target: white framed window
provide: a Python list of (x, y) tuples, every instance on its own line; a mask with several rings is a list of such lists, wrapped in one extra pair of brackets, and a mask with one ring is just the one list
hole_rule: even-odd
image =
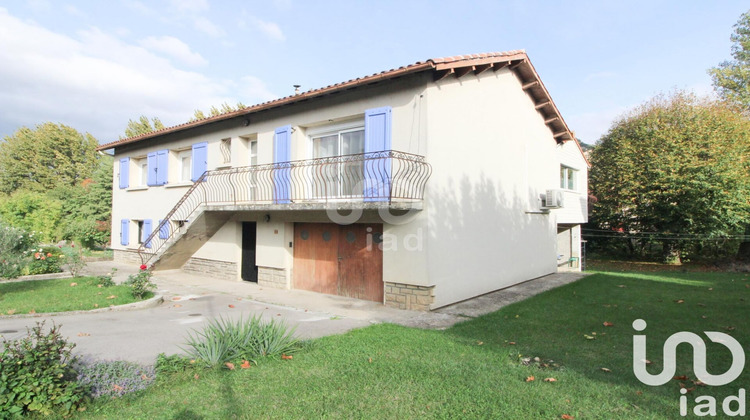
[(148, 165), (147, 158), (140, 158), (135, 161), (136, 166), (137, 186), (142, 187), (146, 187), (148, 184)]
[(251, 140), (249, 143), (249, 164), (250, 166), (254, 166), (258, 164), (257, 140)]
[(573, 191), (577, 190), (578, 184), (577, 180), (578, 176), (578, 170), (561, 164), (560, 171), (560, 186), (562, 189), (573, 190)]
[(188, 149), (188, 150), (179, 151), (177, 154), (178, 166), (178, 182), (191, 182), (191, 173), (192, 155), (192, 151)]
[[(312, 158), (325, 158), (364, 153), (364, 123), (360, 121), (338, 126), (323, 127), (309, 132)], [(364, 163), (361, 159), (351, 162), (342, 162), (335, 165), (325, 165), (323, 171), (318, 173), (325, 179), (319, 191), (314, 191), (315, 196), (323, 197), (357, 197), (362, 196), (363, 191), (362, 187), (364, 178)]]

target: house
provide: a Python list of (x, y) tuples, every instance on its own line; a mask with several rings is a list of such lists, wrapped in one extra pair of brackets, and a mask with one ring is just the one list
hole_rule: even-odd
[(514, 51), (433, 59), (244, 108), (240, 110), (101, 145), (98, 150), (113, 150), (115, 156), (112, 219), (112, 246), (116, 260), (149, 264), (155, 270), (177, 268), (215, 278), (255, 281), (266, 287), (307, 290), (375, 301), (403, 309), (424, 310), (433, 309), (561, 270), (579, 270), (580, 224), (587, 221), (587, 160), (524, 51)]

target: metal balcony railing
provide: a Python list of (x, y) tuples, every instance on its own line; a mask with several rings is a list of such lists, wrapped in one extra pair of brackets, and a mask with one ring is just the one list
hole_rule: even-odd
[(257, 206), (268, 209), (323, 208), (329, 205), (345, 206), (350, 205), (375, 206), (419, 202), (423, 200), (426, 183), (431, 174), (431, 167), (422, 156), (389, 150), (380, 152), (365, 153), (207, 171), (196, 181), (164, 218), (159, 220), (152, 231), (142, 242), (138, 251), (143, 264), (147, 264), (176, 235), (187, 228), (187, 224), (201, 205)]

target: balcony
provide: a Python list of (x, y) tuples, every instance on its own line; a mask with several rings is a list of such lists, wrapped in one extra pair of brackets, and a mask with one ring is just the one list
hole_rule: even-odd
[(426, 183), (431, 173), (431, 168), (421, 156), (395, 151), (383, 151), (262, 165), (207, 171), (197, 184), (196, 199), (211, 209), (218, 209), (229, 206), (234, 210), (266, 210), (378, 208), (382, 207), (411, 209), (421, 207)]
[(159, 220), (152, 232), (146, 233), (139, 250), (142, 262), (157, 261), (186, 233), (190, 233), (185, 240), (195, 242), (184, 249), (173, 249), (169, 254), (179, 253), (181, 260), (220, 228), (226, 218), (210, 216), (222, 211), (328, 210), (333, 209), (421, 209), (426, 184), (431, 174), (431, 167), (422, 156), (390, 150), (385, 151), (207, 171), (191, 187), (166, 216)]

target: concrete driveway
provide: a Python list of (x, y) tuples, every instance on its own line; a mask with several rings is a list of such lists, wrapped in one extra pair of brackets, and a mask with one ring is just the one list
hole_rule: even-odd
[[(182, 352), (181, 347), (190, 331), (202, 328), (211, 318), (222, 317), (233, 319), (258, 315), (268, 319), (279, 319), (296, 328), (298, 335), (303, 338), (312, 338), (341, 333), (375, 323), (386, 322), (423, 328), (444, 328), (472, 317), (496, 310), (505, 305), (543, 291), (578, 279), (581, 274), (558, 274), (542, 278), (428, 313), (392, 309), (377, 303), (296, 290), (265, 289), (253, 283), (210, 279), (175, 270), (155, 273), (154, 279), (158, 286), (158, 293), (164, 296), (164, 303), (154, 308), (138, 310), (97, 313), (82, 313), (26, 318), (0, 318), (0, 334), (9, 340), (24, 336), (27, 328), (42, 320), (62, 325), (61, 333), (76, 344), (76, 353), (86, 357), (104, 360), (128, 360), (151, 365), (159, 353), (173, 354)], [(138, 268), (111, 262), (96, 262), (88, 264), (87, 273), (98, 275), (118, 267), (117, 281), (123, 281)]]

